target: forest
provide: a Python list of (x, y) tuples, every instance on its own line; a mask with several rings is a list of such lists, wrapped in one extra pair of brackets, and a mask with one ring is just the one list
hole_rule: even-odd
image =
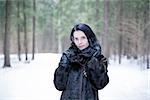
[(34, 53), (61, 53), (69, 47), (70, 41), (69, 37), (73, 26), (78, 23), (85, 23), (89, 25), (94, 31), (100, 43), (102, 48), (102, 52), (107, 58), (114, 57), (115, 60), (118, 56), (118, 62), (121, 63), (121, 59), (124, 55), (129, 59), (140, 59), (144, 63), (145, 63), (147, 68), (149, 68), (150, 54), (150, 0), (73, 0), (13, 0), (0, 0), (0, 54), (4, 55), (4, 66), (10, 66), (10, 54), (17, 54), (20, 61), (21, 59), (20, 54), (25, 54), (26, 60), (28, 60), (28, 54), (32, 54), (32, 59), (34, 59)]

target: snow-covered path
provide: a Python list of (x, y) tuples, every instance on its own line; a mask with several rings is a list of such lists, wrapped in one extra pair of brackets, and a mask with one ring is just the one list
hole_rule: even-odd
[[(36, 59), (28, 64), (29, 63), (18, 62), (16, 63), (12, 62), (12, 68), (0, 68), (0, 100), (59, 100), (61, 92), (56, 90), (53, 84), (53, 78), (54, 72), (58, 64), (60, 58), (61, 57), (55, 54), (38, 54), (40, 55), (36, 55)], [(104, 89), (99, 91), (99, 94), (100, 100), (150, 100), (150, 91), (149, 93), (150, 87), (150, 76), (149, 70), (140, 70), (137, 68), (135, 68), (136, 64), (134, 63), (128, 62), (121, 65), (120, 65), (114, 63), (110, 63), (109, 68), (109, 72), (110, 82)]]

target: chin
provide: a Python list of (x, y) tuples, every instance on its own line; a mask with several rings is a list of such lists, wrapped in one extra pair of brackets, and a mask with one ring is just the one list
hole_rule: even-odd
[(83, 47), (85, 48), (80, 48), (78, 49), (83, 50), (87, 48), (88, 47)]
[(83, 50), (85, 48), (79, 48), (79, 50)]

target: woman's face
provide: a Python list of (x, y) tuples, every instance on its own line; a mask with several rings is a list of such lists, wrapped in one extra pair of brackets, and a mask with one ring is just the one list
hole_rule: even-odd
[(87, 38), (84, 32), (79, 30), (77, 32), (76, 30), (73, 34), (73, 39), (76, 46), (81, 50), (82, 50), (88, 47), (89, 45), (88, 39)]

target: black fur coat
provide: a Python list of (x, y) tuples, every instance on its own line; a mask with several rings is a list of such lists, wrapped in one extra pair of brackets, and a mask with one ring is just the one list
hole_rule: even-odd
[(95, 45), (91, 47), (89, 47), (81, 51), (76, 48), (77, 47), (72, 46), (65, 52), (63, 53), (60, 61), (59, 66), (56, 70), (54, 76), (54, 84), (56, 88), (57, 89), (61, 91), (62, 91), (61, 99), (59, 100), (99, 100), (98, 94), (98, 90), (103, 89), (109, 82), (109, 78), (107, 74), (107, 69), (108, 63), (107, 65), (107, 60), (101, 53), (101, 49), (99, 45)]

